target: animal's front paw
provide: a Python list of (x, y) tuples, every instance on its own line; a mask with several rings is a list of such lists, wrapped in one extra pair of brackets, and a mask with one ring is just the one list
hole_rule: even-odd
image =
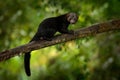
[(71, 30), (67, 33), (72, 34), (74, 35), (74, 32), (75, 31)]

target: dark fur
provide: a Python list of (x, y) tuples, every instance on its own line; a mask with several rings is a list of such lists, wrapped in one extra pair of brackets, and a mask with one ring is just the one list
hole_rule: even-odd
[[(61, 33), (64, 33), (73, 34), (73, 31), (70, 31), (67, 29), (70, 23), (71, 22), (67, 20), (69, 16), (72, 16), (72, 14), (68, 13), (57, 17), (48, 18), (46, 19), (42, 22), (40, 24), (37, 32), (30, 42), (35, 41), (42, 39), (47, 40), (52, 40), (52, 38), (57, 31)], [(32, 75), (31, 74), (30, 69), (30, 52), (26, 53), (25, 54), (24, 61), (25, 71), (28, 76)], [(74, 22), (77, 22), (78, 17), (76, 16), (78, 15), (74, 16), (77, 18), (76, 21)], [(74, 12), (73, 14), (75, 14)]]

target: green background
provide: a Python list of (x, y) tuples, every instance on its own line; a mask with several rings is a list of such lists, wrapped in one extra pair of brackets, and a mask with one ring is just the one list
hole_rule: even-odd
[[(32, 52), (31, 63), (31, 70), (32, 74), (31, 77), (27, 77), (24, 71), (24, 67), (23, 60), (24, 55), (17, 56), (10, 59), (6, 61), (0, 62), (0, 80), (120, 80), (120, 31), (113, 31), (109, 32), (106, 32), (95, 36), (91, 36), (59, 44), (42, 49), (38, 50)], [(78, 22), (74, 25), (70, 25), (69, 29), (73, 29), (73, 30), (84, 27), (90, 26), (90, 25), (110, 20), (120, 18), (120, 0), (0, 0), (0, 50), (1, 52), (5, 50), (9, 49), (28, 43), (30, 40), (34, 35), (37, 29), (39, 24), (42, 20), (46, 18), (60, 15), (69, 12), (74, 12), (78, 14), (79, 18)]]

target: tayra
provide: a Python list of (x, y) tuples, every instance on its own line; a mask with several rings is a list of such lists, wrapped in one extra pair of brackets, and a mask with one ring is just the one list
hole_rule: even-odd
[[(77, 22), (78, 18), (77, 14), (75, 13), (68, 13), (55, 17), (48, 18), (44, 20), (41, 22), (37, 31), (33, 38), (32, 38), (30, 42), (35, 41), (37, 41), (41, 39), (46, 40), (52, 40), (52, 38), (57, 31), (61, 33), (71, 34), (75, 34), (74, 33), (72, 30), (68, 30), (68, 28), (69, 24), (73, 24)], [(30, 68), (30, 53), (32, 52), (27, 52), (26, 54), (25, 52), (24, 61), (24, 65), (26, 74), (29, 76), (31, 75)]]

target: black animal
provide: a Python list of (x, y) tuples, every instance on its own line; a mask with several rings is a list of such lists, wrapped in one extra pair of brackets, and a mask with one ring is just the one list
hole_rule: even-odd
[[(37, 41), (41, 39), (46, 40), (52, 40), (52, 38), (57, 31), (61, 33), (73, 34), (75, 33), (71, 30), (66, 29), (68, 28), (69, 24), (73, 24), (77, 22), (78, 18), (78, 16), (74, 13), (69, 13), (55, 17), (48, 18), (42, 21), (39, 26), (38, 30), (34, 36), (31, 40), (30, 42), (35, 41)], [(25, 52), (24, 61), (24, 65), (26, 74), (29, 76), (31, 75), (30, 68), (30, 53), (32, 52), (27, 52), (26, 54)]]

